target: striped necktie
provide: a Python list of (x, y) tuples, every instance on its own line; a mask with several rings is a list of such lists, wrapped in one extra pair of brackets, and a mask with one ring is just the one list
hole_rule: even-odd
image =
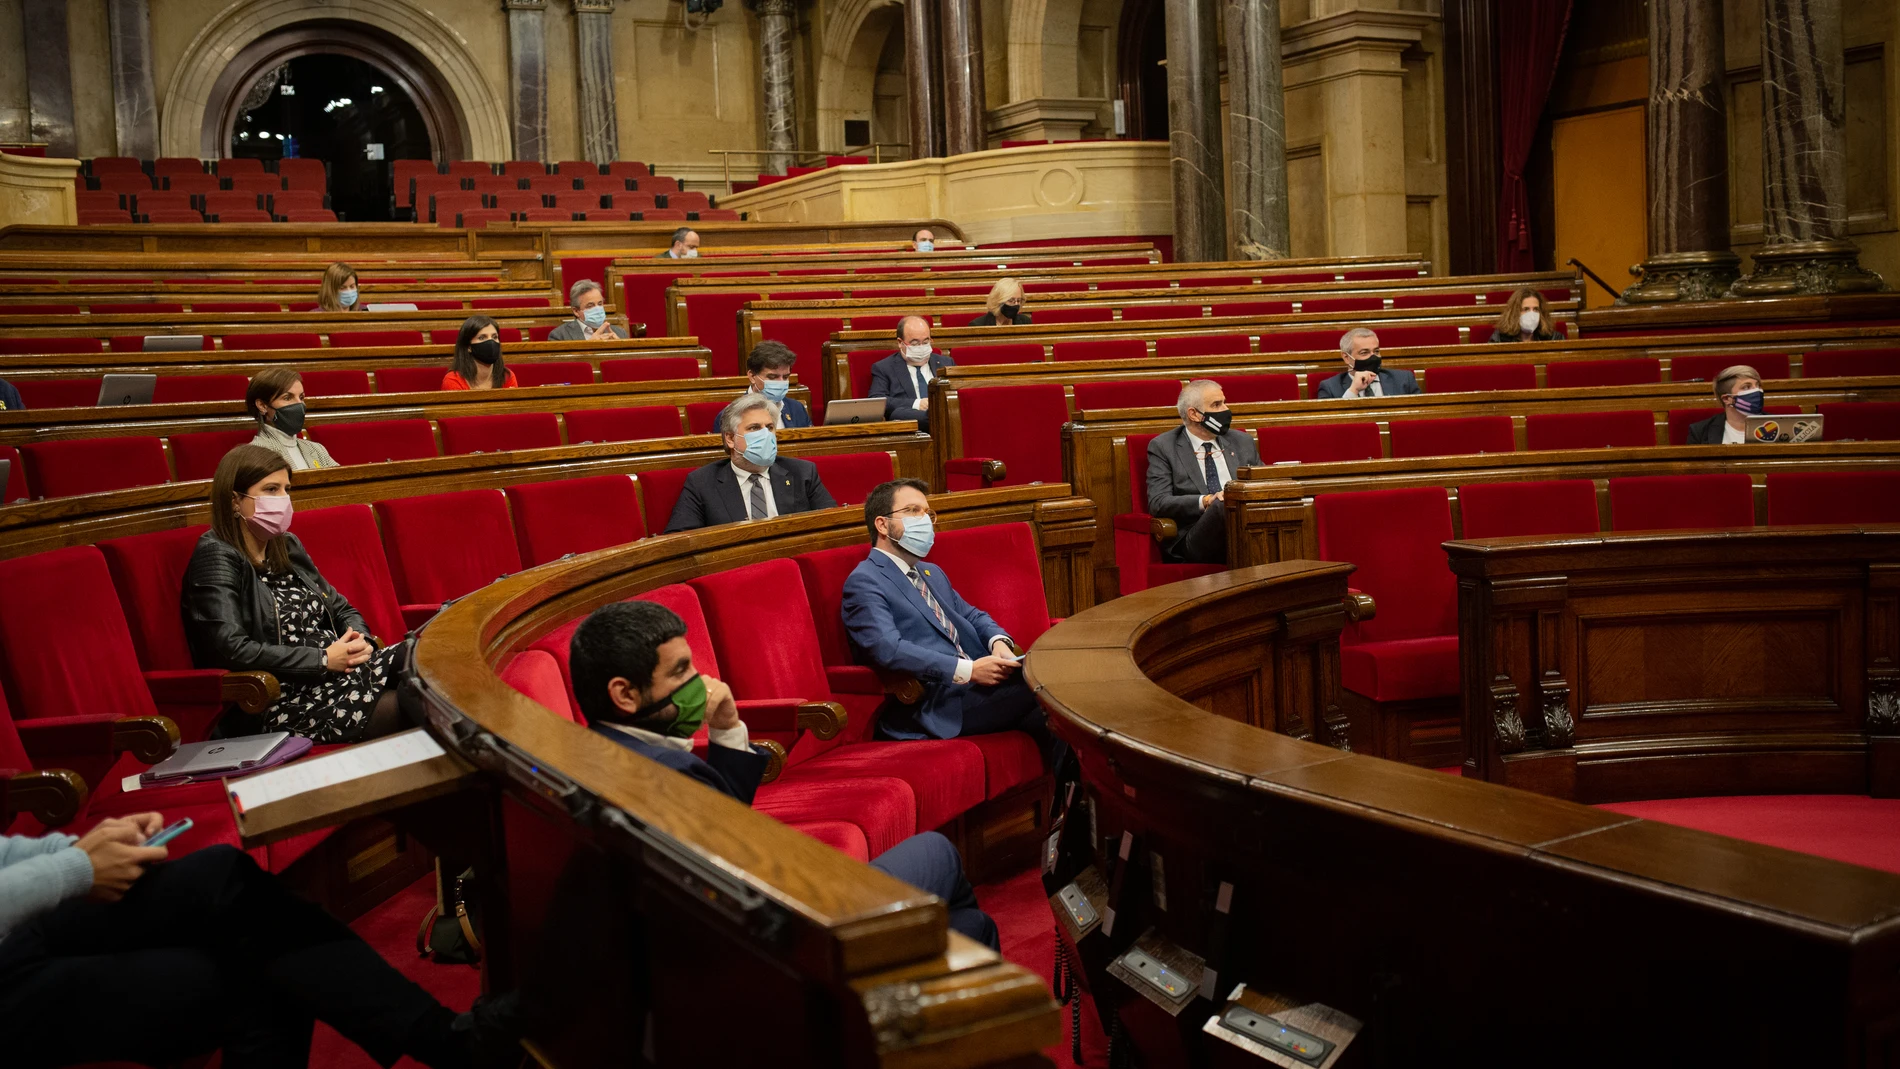
[(966, 656), (959, 641), (956, 629), (930, 591), (922, 576), (916, 568), (910, 568), (907, 573), (909, 579), (919, 592), (926, 604), (934, 614), (939, 626), (952, 641), (960, 657)]
[(749, 476), (749, 496), (750, 519), (755, 520), (765, 519), (769, 516), (764, 487), (764, 478), (762, 474), (754, 473)]

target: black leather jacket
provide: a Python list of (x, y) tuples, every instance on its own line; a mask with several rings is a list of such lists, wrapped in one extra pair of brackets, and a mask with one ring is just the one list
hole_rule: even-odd
[[(240, 548), (230, 545), (208, 530), (197, 543), (186, 573), (181, 602), (186, 635), (195, 666), (233, 671), (268, 671), (281, 679), (300, 680), (319, 678), (327, 673), (323, 648), (283, 645), (273, 594)], [(292, 572), (324, 601), (332, 630), (339, 636), (352, 627), (375, 644), (367, 623), (342, 595), (323, 578), (294, 534), (287, 534)]]

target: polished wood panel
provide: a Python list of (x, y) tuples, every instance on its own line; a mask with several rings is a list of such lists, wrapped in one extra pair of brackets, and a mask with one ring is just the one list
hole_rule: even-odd
[(1896, 707), (1896, 636), (1900, 630), (1900, 527), (1857, 529), (1796, 528), (1605, 535), (1596, 537), (1483, 539), (1446, 543), (1452, 569), (1459, 579), (1465, 775), (1588, 802), (1721, 794), (1846, 793), (1900, 797), (1900, 707)]
[[(373, 370), (381, 367), (442, 366), (446, 370), (452, 343), (406, 346), (351, 347), (347, 346), (247, 350), (223, 349), (173, 353), (145, 352), (73, 354), (29, 354), (0, 356), (0, 364), (10, 381), (70, 377), (117, 372), (146, 372), (158, 374), (253, 374), (267, 367), (290, 365), (302, 370)], [(645, 337), (595, 342), (521, 342), (506, 345), (506, 359), (510, 366), (541, 359), (588, 360), (598, 370), (600, 360), (647, 356), (692, 356), (700, 360), (702, 375), (710, 353), (693, 338)]]

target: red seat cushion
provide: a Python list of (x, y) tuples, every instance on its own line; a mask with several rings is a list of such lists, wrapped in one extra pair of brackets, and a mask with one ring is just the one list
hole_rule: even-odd
[[(79, 546), (0, 561), (0, 636), (0, 674), (14, 717), (23, 720), (53, 717), (109, 715), (115, 717), (156, 715), (156, 707), (140, 669), (135, 645), (103, 554), (93, 546)], [(88, 782), (98, 787), (100, 780), (89, 776)]]
[(1322, 494), (1314, 498), (1319, 550), (1321, 560), (1351, 562), (1358, 568), (1349, 581), (1353, 587), (1374, 596), (1376, 617), (1350, 627), (1341, 641), (1346, 645), (1456, 634), (1456, 588), (1442, 544), (1453, 537), (1447, 491), (1440, 486), (1405, 489)]
[(438, 420), (444, 455), (497, 452), (524, 449), (557, 447), (561, 444), (559, 418), (552, 412), (520, 412), (444, 418)]
[(1765, 481), (1769, 525), (1822, 524), (1900, 523), (1900, 472), (1886, 471), (1860, 472), (1769, 472)]
[(17, 338), (0, 338), (0, 355), (37, 354), (97, 353), (104, 351), (105, 343), (97, 337), (35, 337)]
[(1216, 303), (1212, 305), (1212, 316), (1219, 317), (1262, 316), (1293, 314), (1292, 300), (1252, 300), (1244, 301)]
[(1480, 538), (1506, 536), (1594, 534), (1600, 531), (1595, 484), (1590, 480), (1566, 480), (1480, 483), (1458, 488), (1463, 538)]
[(355, 607), (380, 643), (388, 646), (402, 640), (407, 631), (388, 562), (370, 505), (351, 504), (297, 512), (294, 521), (295, 532), (321, 574)]
[(210, 479), (214, 475), (217, 464), (230, 449), (250, 442), (255, 436), (255, 431), (248, 429), (174, 434), (169, 439), (178, 480)]
[(896, 477), (895, 458), (887, 452), (817, 455), (807, 458), (817, 467), (821, 480), (839, 506), (861, 505), (875, 487)]
[(195, 668), (181, 623), (180, 608), (186, 570), (199, 537), (209, 528), (203, 524), (188, 527), (103, 541), (98, 546), (105, 559), (126, 618), (140, 665), (147, 671), (184, 670)]
[(557, 559), (569, 553), (582, 553), (637, 540), (646, 534), (640, 519), (634, 479), (626, 475), (612, 474), (512, 486), (506, 489), (523, 564), (531, 567)]
[(392, 330), (369, 330), (365, 331), (334, 331), (330, 333), (330, 342), (333, 347), (386, 347), (421, 346), (426, 344), (422, 331)]
[(1900, 439), (1900, 402), (1880, 402), (1864, 401), (1823, 403), (1816, 406), (1817, 411), (1826, 417), (1824, 437), (1829, 441), (1859, 440), (1888, 441)]
[(867, 839), (863, 830), (856, 825), (847, 821), (817, 820), (811, 821), (786, 822), (791, 827), (824, 843), (860, 861), (868, 862), (871, 856)]
[(1251, 350), (1250, 336), (1243, 334), (1215, 335), (1207, 334), (1190, 334), (1159, 337), (1156, 342), (1156, 355), (1164, 357), (1175, 356), (1219, 355), (1247, 353)]
[(1313, 463), (1378, 459), (1384, 456), (1378, 424), (1371, 422), (1332, 424), (1298, 424), (1264, 425), (1257, 430), (1257, 437), (1263, 462), (1269, 464), (1290, 461)]
[(279, 332), (275, 333), (235, 333), (222, 335), (222, 347), (227, 350), (287, 349), (318, 348), (322, 346), (322, 336), (313, 332)]
[(1442, 346), (1459, 344), (1458, 326), (1451, 324), (1417, 324), (1402, 326), (1384, 326), (1379, 329), (1378, 334), (1382, 346), (1395, 347), (1420, 346)]
[(1533, 413), (1526, 416), (1526, 444), (1530, 450), (1620, 447), (1645, 447), (1657, 444), (1654, 414), (1645, 410), (1623, 410), (1605, 412)]
[(424, 392), (441, 390), (445, 372), (439, 367), (392, 367), (376, 369), (376, 392), (383, 393)]
[(698, 359), (691, 357), (641, 357), (601, 361), (599, 365), (602, 382), (656, 381), (697, 378), (701, 376)]
[(1790, 358), (1786, 352), (1758, 352), (1722, 354), (1690, 354), (1673, 357), (1671, 361), (1671, 382), (1705, 381), (1713, 382), (1723, 370), (1731, 366), (1742, 365), (1752, 366), (1759, 372), (1762, 379), (1785, 379), (1790, 377)]
[(916, 823), (917, 803), (909, 784), (895, 777), (802, 778), (783, 775), (778, 781), (762, 786), (755, 797), (753, 808), (788, 824), (835, 821), (852, 823), (863, 831), (870, 855), (877, 856), (919, 831)]
[(930, 559), (940, 567), (966, 602), (986, 612), (1025, 649), (1051, 626), (1039, 557), (1031, 527), (1026, 523), (1011, 523), (939, 532)]
[(1661, 383), (1661, 365), (1657, 358), (1628, 358), (1622, 359), (1555, 362), (1547, 364), (1545, 375), (1546, 386), (1553, 389)]
[(640, 486), (646, 530), (656, 534), (663, 532), (668, 524), (683, 488), (684, 480), (695, 468), (673, 468), (640, 473)]
[(496, 489), (477, 489), (376, 502), (375, 506), (395, 587), (404, 605), (435, 604), (467, 594), (522, 568), (503, 493)]
[(1166, 300), (1154, 303), (1129, 303), (1121, 305), (1121, 320), (1126, 321), (1145, 321), (1202, 318), (1202, 312), (1198, 303), (1188, 303), (1184, 301)]
[(1114, 320), (1114, 309), (1106, 307), (1053, 308), (1036, 309), (1033, 314), (1035, 322), (1043, 324), (1064, 324), (1109, 322)]
[(1138, 338), (1110, 339), (1058, 342), (1052, 346), (1053, 359), (1059, 362), (1141, 358), (1148, 355), (1145, 341)]
[(1433, 393), (1525, 389), (1536, 389), (1536, 367), (1532, 364), (1499, 364), (1452, 366), (1427, 369), (1422, 381), (1422, 388)]
[(1722, 473), (1716, 474), (1625, 477), (1608, 480), (1613, 531), (1732, 527), (1749, 527), (1755, 523), (1751, 477), (1743, 473)]
[(761, 299), (762, 294), (755, 292), (690, 294), (683, 298), (686, 320), (682, 327), (682, 333), (696, 335), (709, 352), (709, 367), (715, 376), (727, 376), (740, 374), (738, 355), (737, 314), (747, 303)]
[(1033, 739), (1023, 732), (1010, 731), (968, 736), (967, 741), (973, 744), (982, 752), (987, 780), (986, 798), (995, 798), (1013, 788), (1035, 780), (1043, 774), (1043, 758)]
[(909, 784), (916, 806), (914, 818), (918, 831), (939, 828), (987, 798), (987, 774), (982, 750), (966, 739), (863, 742), (841, 747), (787, 769), (782, 779), (797, 781), (836, 781), (870, 777), (894, 777)]
[(1392, 456), (1398, 458), (1512, 452), (1516, 447), (1510, 416), (1497, 415), (1423, 420), (1393, 420), (1389, 425)]
[(154, 436), (117, 436), (34, 443), (21, 446), (30, 494), (36, 497), (63, 497), (165, 483), (171, 480), (162, 442)]
[(498, 674), (502, 681), (527, 697), (539, 703), (558, 715), (578, 723), (582, 722), (570, 699), (568, 687), (560, 667), (548, 650), (529, 649), (514, 655)]
[(1341, 682), (1347, 689), (1377, 701), (1388, 702), (1454, 696), (1461, 692), (1457, 634), (1341, 645)]
[(1133, 379), (1127, 380), (1079, 381), (1072, 386), (1077, 410), (1094, 410), (1118, 408), (1173, 407), (1181, 391), (1181, 382), (1177, 379)]
[(369, 394), (373, 392), (368, 370), (334, 369), (302, 370), (301, 377), (307, 397)]
[(91, 407), (95, 405), (101, 388), (101, 377), (93, 376), (84, 378), (21, 379), (13, 382), (28, 410), (71, 407)]
[(1230, 404), (1299, 399), (1299, 385), (1298, 376), (1294, 374), (1225, 375), (1214, 379), (1222, 388), (1226, 399)]
[(1337, 352), (1339, 330), (1278, 330), (1263, 334), (1260, 339), (1260, 352)]
[(314, 425), (307, 431), (310, 438), (325, 446), (339, 464), (347, 465), (432, 458), (438, 455), (433, 430), (426, 419), (333, 423)]
[(1021, 485), (1038, 481), (1051, 483), (1064, 481), (1061, 450), (1061, 427), (1069, 419), (1066, 399), (1059, 383), (972, 387), (959, 390), (960, 417), (964, 456), (1003, 459), (1007, 468), (1006, 478), (998, 485)]
[(515, 374), (518, 386), (523, 387), (554, 385), (591, 385), (594, 381), (594, 366), (586, 361), (536, 361), (515, 363), (509, 369)]
[(1038, 363), (1044, 360), (1043, 347), (1038, 343), (1015, 343), (1011, 344), (960, 344), (948, 354), (958, 366), (979, 366), (1003, 364)]
[[(1900, 374), (1900, 348), (1866, 348), (1813, 351), (1803, 355), (1803, 376), (1807, 378), (1887, 375)], [(0, 347), (0, 352), (11, 351)]]

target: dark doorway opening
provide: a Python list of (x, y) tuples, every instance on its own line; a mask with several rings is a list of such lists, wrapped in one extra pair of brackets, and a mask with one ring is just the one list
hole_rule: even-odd
[(1167, 140), (1169, 136), (1164, 0), (1127, 0), (1123, 8), (1119, 30), (1119, 67), (1121, 74), (1121, 93), (1130, 138), (1146, 140)]
[(393, 160), (432, 157), (431, 142), (422, 114), (396, 77), (355, 56), (316, 52), (292, 58), (256, 82), (239, 108), (229, 146), (230, 156), (278, 159), (294, 141), (296, 156), (325, 161), (329, 166), (329, 190), (332, 208), (346, 221), (390, 220)]

